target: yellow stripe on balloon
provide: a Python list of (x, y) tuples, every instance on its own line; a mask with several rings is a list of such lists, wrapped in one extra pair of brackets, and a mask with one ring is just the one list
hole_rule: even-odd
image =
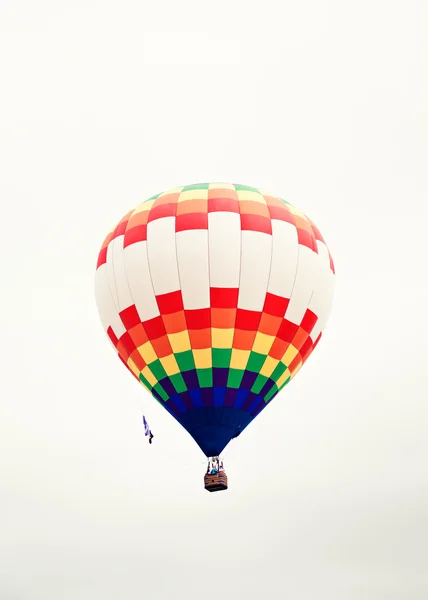
[(256, 335), (254, 341), (252, 350), (258, 353), (267, 355), (269, 352), (276, 337), (264, 334), (258, 331)]
[(193, 349), (193, 355), (196, 369), (212, 368), (212, 352), (211, 347), (207, 349)]
[(140, 373), (140, 371), (134, 362), (131, 358), (128, 358), (127, 365), (128, 363), (128, 366), (137, 378), (139, 377)]
[(187, 200), (207, 200), (208, 198), (208, 189), (196, 189), (194, 190), (188, 190), (181, 192), (179, 197), (178, 200), (179, 203), (183, 202)]
[(279, 378), (276, 383), (276, 385), (277, 385), (279, 389), (291, 375), (289, 370), (287, 368), (282, 375)]
[(169, 376), (177, 374), (180, 372), (180, 369), (174, 355), (170, 355), (159, 359), (167, 375)]
[(154, 386), (158, 381), (157, 380), (149, 368), (149, 367), (146, 366), (141, 372), (142, 374), (147, 380), (150, 384), (150, 385)]
[(138, 347), (138, 350), (141, 356), (147, 365), (148, 364), (149, 364), (157, 359), (157, 355), (150, 341), (149, 341)]
[(297, 355), (298, 354), (298, 350), (291, 344), (290, 344), (281, 360), (281, 362), (287, 366), (292, 362)]
[(239, 201), (249, 201), (258, 202), (263, 204), (267, 204), (265, 199), (260, 193), (252, 191), (246, 190), (238, 190), (237, 192), (237, 196)]
[(237, 349), (233, 348), (232, 351), (231, 358), (230, 367), (234, 369), (242, 370), (246, 368), (251, 351)]
[(260, 374), (266, 377), (270, 377), (280, 361), (268, 355), (260, 371)]
[(174, 353), (184, 352), (191, 349), (190, 339), (187, 330), (182, 332), (172, 334), (168, 334), (168, 338), (172, 349)]
[(234, 329), (226, 329), (212, 328), (211, 333), (212, 331), (212, 346), (216, 348), (232, 348), (233, 339), (235, 331)]

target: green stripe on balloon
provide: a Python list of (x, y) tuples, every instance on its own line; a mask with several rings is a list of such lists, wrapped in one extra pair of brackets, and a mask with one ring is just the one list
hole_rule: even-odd
[(159, 359), (156, 359), (156, 360), (148, 365), (152, 373), (157, 380), (160, 381), (166, 377), (167, 377), (167, 374)]
[(143, 202), (143, 203), (155, 200), (161, 195), (161, 193), (157, 193), (159, 194), (156, 194), (152, 196)]
[(260, 393), (263, 387), (269, 380), (269, 378), (263, 375), (259, 374), (256, 379), (251, 389), (251, 392), (258, 394)]
[(167, 401), (169, 398), (168, 394), (165, 391), (160, 384), (159, 385), (158, 383), (153, 386), (153, 390), (158, 393), (161, 398), (165, 401)]
[(205, 189), (205, 190), (209, 189), (209, 185), (208, 183), (204, 183), (202, 184), (191, 184), (193, 185), (184, 186), (182, 190), (183, 192), (188, 191), (194, 190)]
[(281, 376), (285, 371), (288, 367), (283, 363), (281, 362), (280, 361), (274, 370), (271, 376), (271, 380), (278, 381)]
[(232, 349), (222, 349), (212, 348), (212, 363), (213, 367), (218, 368), (229, 368), (231, 359)]
[(251, 372), (259, 373), (266, 359), (266, 355), (251, 351), (246, 368), (246, 370), (253, 371)]
[(234, 186), (235, 190), (240, 191), (240, 190), (244, 191), (248, 191), (260, 193), (260, 192), (261, 191), (256, 188), (249, 186), (242, 185), (238, 184), (234, 184)]
[(140, 373), (139, 376), (140, 381), (150, 390), (154, 389), (153, 388), (153, 387), (149, 382), (143, 375), (144, 374)]
[(195, 369), (195, 364), (192, 350), (181, 352), (174, 354), (174, 356), (181, 372), (183, 372)]
[(203, 388), (208, 388), (212, 387), (213, 383), (213, 378), (212, 369), (210, 368), (206, 368), (204, 369), (197, 369), (197, 373), (200, 387)]
[(178, 394), (187, 390), (187, 387), (181, 374), (179, 373), (177, 374), (171, 375), (169, 378), (174, 387), (177, 392)]
[(240, 387), (244, 373), (244, 370), (240, 370), (231, 368), (228, 374), (227, 387), (238, 389)]

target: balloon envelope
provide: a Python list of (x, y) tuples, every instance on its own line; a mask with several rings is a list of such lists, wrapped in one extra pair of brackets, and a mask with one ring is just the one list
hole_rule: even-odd
[(190, 434), (207, 456), (215, 456), (256, 417), (301, 368), (319, 341), (331, 310), (334, 281), (333, 261), (319, 230), (307, 217), (286, 201), (247, 186), (227, 184), (196, 184), (173, 189), (150, 198), (125, 216), (106, 238), (99, 254), (95, 279), (96, 299), (103, 327), (121, 360), (138, 380)]

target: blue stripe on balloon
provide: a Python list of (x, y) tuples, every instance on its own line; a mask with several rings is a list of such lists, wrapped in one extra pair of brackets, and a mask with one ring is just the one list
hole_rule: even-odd
[(175, 395), (171, 397), (171, 401), (177, 406), (181, 413), (183, 413), (187, 412), (186, 409), (186, 408), (183, 402), (178, 394), (175, 394)]
[(197, 389), (190, 390), (190, 395), (192, 399), (194, 406), (198, 408), (203, 406), (202, 396), (199, 388)]
[(179, 418), (181, 414), (178, 408), (171, 398), (168, 401), (163, 404), (168, 412), (175, 418)]
[(226, 392), (226, 387), (215, 387), (213, 388), (214, 394), (214, 406), (224, 406), (224, 400)]
[(251, 404), (248, 409), (248, 412), (251, 414), (258, 404), (262, 398), (260, 397), (262, 396), (256, 396)]
[(249, 393), (249, 392), (250, 391), (246, 390), (239, 389), (233, 406), (238, 409), (242, 408), (243, 404)]
[(262, 399), (257, 406), (256, 405), (251, 413), (253, 417), (257, 416), (267, 405), (269, 403), (267, 403)]

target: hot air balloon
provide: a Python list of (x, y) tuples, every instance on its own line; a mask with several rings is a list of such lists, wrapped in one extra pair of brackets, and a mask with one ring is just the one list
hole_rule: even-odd
[[(125, 215), (107, 236), (99, 254), (95, 278), (96, 301), (104, 330), (120, 359), (131, 373), (192, 437), (206, 456), (216, 461), (228, 443), (242, 433), (299, 371), (320, 340), (331, 309), (334, 284), (333, 260), (319, 230), (310, 219), (285, 200), (248, 186), (210, 183), (183, 186), (153, 196)], [(227, 488), (227, 478), (223, 469), (213, 472), (208, 468), (204, 486), (210, 491)]]

